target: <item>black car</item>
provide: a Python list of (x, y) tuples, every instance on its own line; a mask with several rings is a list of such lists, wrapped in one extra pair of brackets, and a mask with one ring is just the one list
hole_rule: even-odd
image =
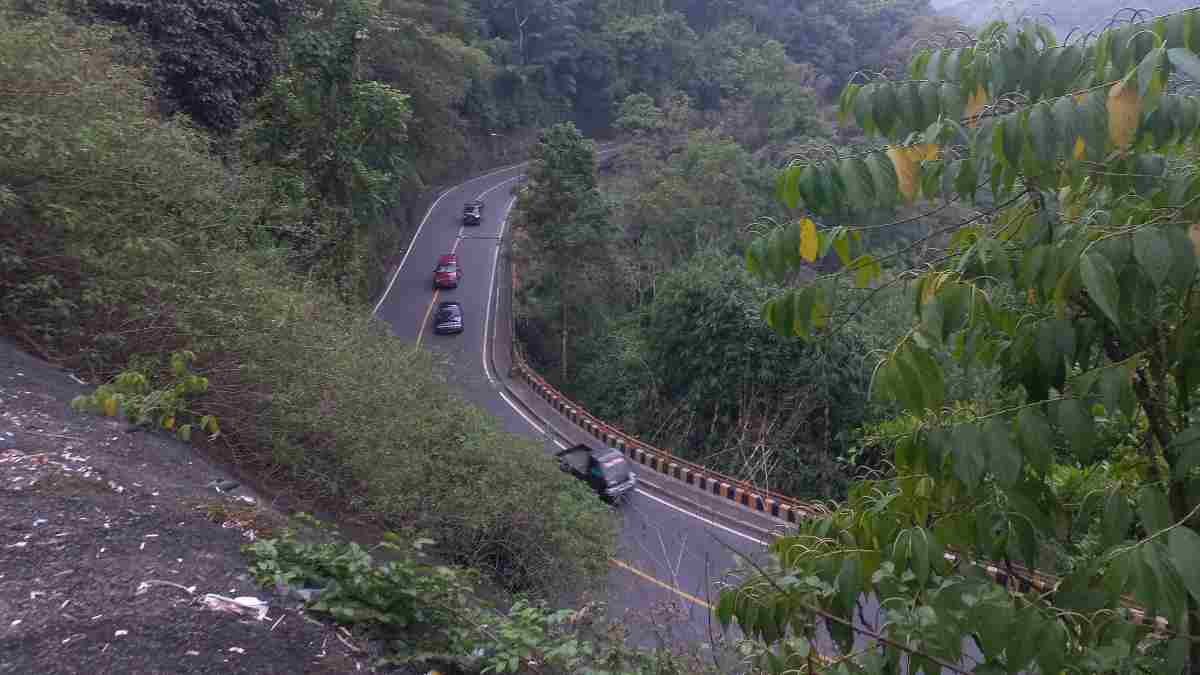
[(465, 203), (463, 214), (463, 224), (473, 226), (481, 225), (482, 219), (482, 214), (484, 203), (477, 200)]
[(463, 314), (461, 306), (458, 302), (447, 301), (439, 303), (434, 319), (434, 332), (437, 334), (450, 334), (463, 332)]

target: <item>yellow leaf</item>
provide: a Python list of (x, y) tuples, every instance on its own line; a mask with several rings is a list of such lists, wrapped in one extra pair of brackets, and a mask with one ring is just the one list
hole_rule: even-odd
[(968, 128), (973, 128), (976, 122), (975, 118), (983, 109), (988, 103), (988, 96), (982, 85), (979, 85), (974, 93), (970, 96), (964, 109), (964, 117), (968, 119), (967, 124)]
[(920, 182), (918, 178), (918, 167), (913, 157), (914, 153), (907, 148), (893, 146), (888, 148), (887, 154), (894, 166), (898, 181), (899, 190), (907, 201), (912, 202), (916, 197)]
[(1133, 142), (1140, 122), (1141, 112), (1141, 102), (1135, 87), (1126, 87), (1124, 82), (1119, 82), (1110, 89), (1107, 102), (1110, 141), (1118, 148), (1125, 148)]
[(107, 398), (103, 404), (103, 411), (106, 416), (114, 416), (117, 414), (118, 404), (117, 400), (114, 398)]
[(937, 160), (940, 154), (940, 145), (928, 143), (916, 145), (911, 147), (910, 152), (912, 154), (914, 161), (932, 161)]
[(1085, 141), (1082, 136), (1077, 136), (1075, 142), (1073, 155), (1075, 160), (1079, 160), (1083, 159), (1086, 147)]
[(1036, 304), (1037, 300), (1037, 294), (1036, 289), (1031, 287), (1027, 291), (1027, 300), (1028, 304)]
[(800, 222), (800, 232), (799, 253), (806, 261), (811, 262), (816, 260), (818, 249), (818, 237), (815, 224), (810, 218), (803, 218)]
[(172, 416), (165, 418), (162, 423), (163, 427), (169, 430), (174, 428), (175, 424), (175, 418)]
[(933, 299), (942, 284), (944, 277), (940, 275), (936, 275), (928, 278), (922, 288), (921, 304), (924, 305)]
[(1200, 222), (1192, 225), (1189, 231), (1189, 235), (1193, 243), (1196, 256), (1200, 259)]

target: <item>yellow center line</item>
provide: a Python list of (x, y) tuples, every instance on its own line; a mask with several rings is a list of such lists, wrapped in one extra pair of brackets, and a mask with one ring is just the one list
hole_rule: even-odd
[(440, 292), (440, 289), (435, 290), (420, 327), (416, 343), (416, 347), (419, 348), (424, 334), (426, 324), (428, 323), (429, 318), (436, 303)]
[(620, 560), (613, 558), (609, 562), (615, 566), (628, 571), (641, 578), (665, 589), (711, 612), (714, 607), (705, 601), (674, 586), (660, 580)]

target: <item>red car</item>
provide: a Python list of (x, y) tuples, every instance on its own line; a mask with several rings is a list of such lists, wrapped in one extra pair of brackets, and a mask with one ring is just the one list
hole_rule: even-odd
[(439, 257), (437, 267), (435, 268), (433, 286), (434, 289), (445, 288), (457, 288), (462, 278), (462, 273), (456, 255), (452, 254), (447, 254)]

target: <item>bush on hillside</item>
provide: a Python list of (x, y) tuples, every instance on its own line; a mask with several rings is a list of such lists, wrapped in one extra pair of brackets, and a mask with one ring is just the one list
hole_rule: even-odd
[(607, 339), (589, 341), (586, 362), (577, 385), (595, 414), (621, 422), (632, 433), (709, 467), (796, 496), (825, 498), (838, 495), (847, 478), (838, 459), (845, 445), (841, 433), (858, 425), (866, 412), (870, 371), (862, 339), (852, 330), (823, 343), (809, 344), (782, 338), (761, 324), (757, 304), (770, 294), (743, 271), (739, 258), (708, 251), (656, 279), (654, 299), (640, 320), (617, 323)]
[(130, 365), (159, 361), (164, 371), (145, 373), (157, 385), (166, 373), (166, 355), (186, 348), (198, 354), (195, 369), (210, 385), (193, 409), (221, 419), (221, 450), (237, 461), (284, 479), (297, 496), (354, 508), (391, 526), (417, 529), (438, 540), (446, 557), (483, 568), (511, 588), (534, 591), (573, 588), (605, 568), (614, 526), (604, 507), (578, 483), (560, 474), (536, 443), (502, 433), (485, 413), (453, 396), (428, 354), (403, 345), (370, 319), (368, 308), (343, 304), (329, 289), (291, 277), (284, 264), (285, 252), (269, 248), (270, 237), (259, 236), (272, 168), (260, 164), (235, 172), (207, 154), (207, 136), (176, 121), (158, 120), (141, 72), (116, 64), (111, 56), (112, 29), (80, 27), (57, 14), (26, 23), (0, 11), (0, 212), (0, 328), (33, 349), (86, 372), (94, 379), (106, 379)]

